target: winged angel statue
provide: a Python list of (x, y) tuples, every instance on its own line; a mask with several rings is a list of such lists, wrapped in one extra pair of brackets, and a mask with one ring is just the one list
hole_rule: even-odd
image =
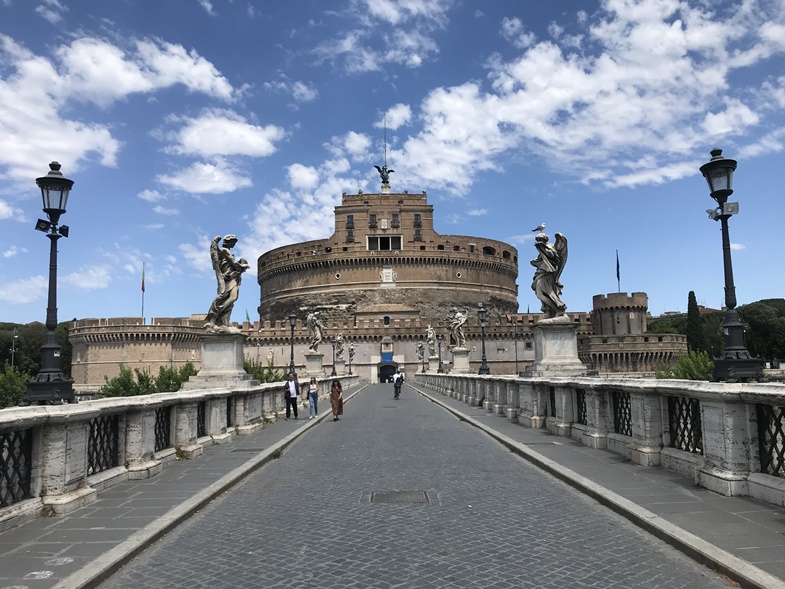
[(239, 333), (239, 329), (230, 326), (230, 320), (233, 307), (238, 298), (242, 273), (249, 269), (249, 264), (243, 257), (236, 262), (230, 248), (237, 244), (237, 236), (230, 234), (223, 237), (223, 247), (219, 248), (220, 236), (216, 236), (212, 241), (210, 248), (210, 254), (213, 268), (216, 274), (217, 282), (217, 294), (206, 317), (207, 324), (205, 326), (208, 331), (223, 333)]
[(538, 233), (535, 238), (535, 245), (540, 255), (530, 262), (536, 269), (531, 287), (542, 304), (541, 309), (548, 319), (565, 315), (566, 305), (560, 298), (563, 286), (559, 280), (568, 256), (567, 238), (562, 233), (555, 233), (555, 244), (548, 243), (549, 239), (545, 233)]

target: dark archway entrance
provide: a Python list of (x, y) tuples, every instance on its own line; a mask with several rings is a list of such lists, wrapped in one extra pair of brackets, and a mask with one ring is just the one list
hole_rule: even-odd
[(383, 364), (379, 364), (377, 368), (377, 372), (379, 380), (382, 383), (389, 382), (391, 377), (398, 369), (397, 363), (387, 363)]

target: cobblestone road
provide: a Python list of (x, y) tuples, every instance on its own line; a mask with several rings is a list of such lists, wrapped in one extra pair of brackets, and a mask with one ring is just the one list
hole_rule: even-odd
[[(327, 419), (283, 453), (282, 458), (261, 469), (106, 581), (101, 587), (108, 588), (348, 588), (528, 587), (535, 588), (697, 588), (731, 587), (726, 581), (561, 483), (537, 470), (473, 427), (458, 420), (405, 386), (400, 401), (392, 400), (392, 385), (372, 385), (346, 405), (346, 415), (337, 423)], [(371, 493), (390, 491), (427, 491), (429, 504), (371, 504)]]

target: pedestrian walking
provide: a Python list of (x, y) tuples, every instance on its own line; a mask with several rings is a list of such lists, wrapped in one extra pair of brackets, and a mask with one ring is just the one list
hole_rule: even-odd
[(343, 407), (342, 386), (339, 380), (336, 379), (332, 382), (330, 394), (330, 399), (335, 422), (340, 418), (338, 416), (343, 414)]
[(298, 381), (293, 373), (289, 373), (289, 379), (285, 384), (286, 416), (286, 420), (290, 419), (291, 412), (293, 409), (294, 419), (298, 419), (298, 410), (297, 406), (300, 392), (300, 386)]
[(315, 418), (318, 414), (318, 399), (319, 387), (317, 381), (315, 377), (311, 377), (308, 390), (309, 400), (309, 419)]

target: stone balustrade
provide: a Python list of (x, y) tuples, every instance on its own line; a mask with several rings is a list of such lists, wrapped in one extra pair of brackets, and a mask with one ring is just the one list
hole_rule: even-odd
[[(109, 398), (68, 405), (20, 407), (0, 410), (0, 531), (13, 527), (40, 515), (53, 515), (65, 513), (92, 502), (100, 490), (130, 479), (144, 479), (158, 475), (168, 462), (177, 459), (196, 459), (209, 444), (230, 443), (233, 435), (244, 435), (275, 420), (285, 409), (282, 381), (238, 390), (226, 389), (205, 389), (129, 397)], [(358, 376), (339, 378), (345, 388), (358, 383)], [(329, 396), (329, 386), (324, 386), (320, 395)]]
[(785, 507), (785, 386), (781, 383), (715, 383), (694, 381), (597, 377), (539, 378), (417, 373), (416, 384), (485, 409), (526, 427), (546, 428), (555, 435), (572, 438), (592, 448), (611, 450), (642, 466), (660, 466), (691, 477), (698, 485), (727, 496), (746, 495)]

